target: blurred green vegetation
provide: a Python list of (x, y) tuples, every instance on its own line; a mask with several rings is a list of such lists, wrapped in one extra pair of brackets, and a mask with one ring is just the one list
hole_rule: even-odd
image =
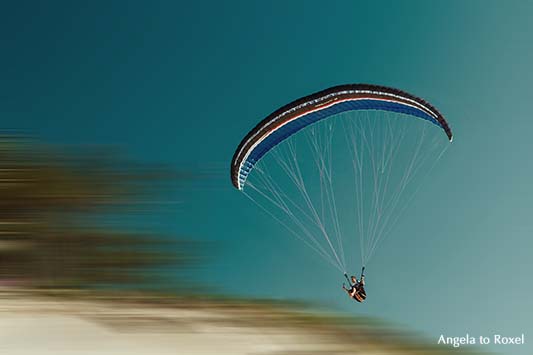
[(160, 270), (171, 268), (177, 272), (192, 267), (198, 258), (199, 250), (197, 243), (177, 237), (153, 233), (141, 227), (144, 219), (148, 219), (156, 205), (152, 201), (175, 195), (177, 186), (192, 177), (188, 174), (177, 172), (165, 167), (135, 163), (121, 157), (113, 150), (100, 147), (59, 147), (41, 144), (28, 138), (0, 137), (0, 240), (0, 284), (35, 289), (104, 289), (115, 288), (144, 289), (157, 288), (165, 284), (171, 286), (176, 280), (168, 280)]

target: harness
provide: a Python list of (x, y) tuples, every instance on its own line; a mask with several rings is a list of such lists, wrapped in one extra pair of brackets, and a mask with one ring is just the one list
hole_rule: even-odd
[(363, 302), (366, 298), (366, 293), (362, 285), (353, 285), (350, 291), (350, 296), (355, 300), (359, 302)]

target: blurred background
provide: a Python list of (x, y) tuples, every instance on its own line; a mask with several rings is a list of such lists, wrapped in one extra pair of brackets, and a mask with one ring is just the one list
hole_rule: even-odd
[[(199, 2), (143, 1), (111, 2), (24, 1), (0, 4), (0, 116), (0, 352), (7, 354), (133, 354), (207, 354), (434, 353), (487, 351), (505, 354), (530, 354), (530, 282), (533, 220), (529, 217), (532, 196), (531, 132), (531, 43), (533, 3), (517, 1), (408, 1), (342, 1), (326, 5), (321, 2)], [(366, 82), (401, 88), (427, 99), (443, 112), (455, 133), (454, 142), (389, 239), (367, 267), (367, 292), (372, 296), (362, 305), (355, 304), (339, 289), (343, 278), (231, 187), (228, 166), (235, 148), (246, 132), (271, 111), (294, 99), (336, 84)], [(454, 346), (437, 344), (440, 335), (456, 337), (525, 334), (526, 345)]]

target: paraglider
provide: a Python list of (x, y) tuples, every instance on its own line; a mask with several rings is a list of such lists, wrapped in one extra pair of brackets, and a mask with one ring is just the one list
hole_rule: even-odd
[(364, 288), (365, 284), (365, 278), (364, 273), (365, 267), (363, 267), (361, 273), (360, 280), (358, 280), (356, 276), (351, 276), (349, 279), (348, 276), (345, 272), (344, 275), (348, 282), (349, 287), (351, 288), (347, 288), (343, 282), (342, 288), (346, 291), (349, 296), (358, 302), (362, 302), (367, 298), (366, 292)]
[(327, 262), (345, 275), (350, 287), (343, 287), (350, 296), (360, 302), (366, 298), (364, 274), (360, 280), (347, 278), (347, 263), (345, 250), (359, 249), (363, 270), (379, 243), (389, 234), (418, 189), (417, 177), (426, 177), (444, 153), (453, 138), (452, 131), (442, 114), (432, 105), (423, 99), (394, 88), (365, 84), (352, 84), (333, 87), (296, 100), (274, 111), (252, 129), (242, 140), (235, 151), (231, 164), (231, 183), (296, 237), (312, 249)]

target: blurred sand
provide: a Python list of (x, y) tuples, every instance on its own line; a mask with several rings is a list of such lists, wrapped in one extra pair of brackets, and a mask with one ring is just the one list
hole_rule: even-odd
[(115, 355), (216, 354), (254, 354), (300, 355), (337, 354), (428, 354), (448, 353), (446, 348), (435, 348), (403, 341), (398, 343), (380, 337), (361, 326), (339, 327), (332, 319), (312, 316), (277, 306), (207, 301), (182, 301), (179, 305), (135, 303), (130, 301), (118, 302), (78, 300), (66, 301), (60, 299), (17, 297), (7, 297), (0, 297), (0, 354), (17, 355), (38, 354), (42, 355), (83, 354)]

